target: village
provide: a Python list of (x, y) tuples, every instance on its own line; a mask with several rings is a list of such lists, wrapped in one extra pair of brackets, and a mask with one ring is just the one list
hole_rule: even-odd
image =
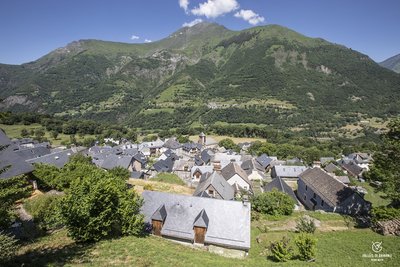
[[(265, 192), (278, 191), (288, 195), (294, 201), (293, 210), (345, 214), (360, 218), (368, 214), (372, 204), (363, 197), (368, 193), (362, 186), (356, 186), (350, 181), (355, 180), (360, 184), (364, 183), (363, 172), (368, 170), (373, 159), (370, 154), (357, 152), (336, 159), (332, 157), (322, 158), (311, 166), (306, 166), (301, 159), (280, 159), (272, 155), (252, 155), (247, 152), (251, 143), (239, 143), (240, 153), (220, 146), (213, 138), (200, 133), (196, 142), (179, 143), (175, 137), (147, 142), (133, 143), (128, 140), (115, 140), (111, 138), (102, 141), (103, 145), (98, 144), (89, 148), (72, 146), (68, 148), (64, 147), (53, 147), (47, 142), (39, 142), (29, 138), (10, 140), (4, 133), (0, 132), (1, 145), (7, 147), (2, 151), (1, 166), (12, 166), (0, 174), (1, 180), (24, 174), (32, 178), (31, 182), (35, 190), (42, 190), (30, 174), (34, 169), (35, 164), (44, 164), (62, 168), (73, 155), (80, 154), (90, 158), (93, 164), (107, 172), (115, 168), (122, 168), (128, 170), (130, 174), (127, 184), (135, 189), (142, 187), (140, 191), (144, 202), (141, 212), (153, 235), (160, 236), (186, 245), (205, 246), (208, 250), (219, 254), (242, 258), (246, 257), (250, 249), (252, 214), (251, 199), (256, 196)], [(156, 191), (150, 186), (139, 186), (136, 181), (150, 181), (162, 173), (168, 173), (180, 179), (192, 195)]]

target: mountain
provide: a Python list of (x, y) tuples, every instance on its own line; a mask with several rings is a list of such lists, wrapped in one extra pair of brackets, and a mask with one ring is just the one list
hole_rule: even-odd
[(383, 61), (378, 64), (382, 66), (395, 72), (400, 73), (400, 54), (398, 54)]
[(310, 38), (278, 25), (256, 27), (241, 31), (231, 31), (220, 25), (212, 23), (201, 23), (191, 27), (184, 27), (159, 41), (146, 44), (131, 44), (91, 40), (76, 41), (56, 50), (33, 62), (17, 66), (0, 64), (0, 110), (32, 111), (65, 116), (116, 122), (145, 129), (183, 127), (193, 127), (201, 125), (219, 125), (226, 123), (245, 123), (249, 125), (266, 125), (275, 129), (291, 129), (314, 131), (327, 131), (374, 117), (385, 118), (400, 115), (400, 75), (381, 67), (367, 56), (343, 46), (331, 43), (319, 38)]

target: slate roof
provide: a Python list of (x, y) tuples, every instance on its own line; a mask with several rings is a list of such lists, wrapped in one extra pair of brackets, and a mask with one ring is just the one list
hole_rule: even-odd
[(121, 167), (127, 169), (133, 160), (133, 156), (123, 155), (119, 155), (111, 154), (107, 156), (106, 156), (100, 164), (99, 167), (108, 170), (112, 169), (116, 167)]
[(265, 170), (265, 169), (259, 162), (252, 158), (252, 159), (247, 160), (245, 161), (241, 164), (241, 168), (245, 171), (247, 175), (250, 175), (254, 169), (255, 170), (257, 171), (264, 172)]
[(166, 159), (162, 159), (158, 161), (153, 164), (153, 168), (158, 172), (172, 172), (174, 163), (175, 160), (171, 157), (167, 157)]
[(332, 157), (321, 157), (320, 160), (321, 165), (323, 165), (329, 162), (334, 161), (334, 158)]
[(273, 159), (269, 157), (265, 154), (264, 154), (260, 155), (260, 156), (256, 158), (256, 160), (264, 169), (264, 170), (272, 163)]
[(352, 161), (348, 162), (350, 163), (342, 162), (341, 164), (342, 168), (344, 168), (350, 175), (357, 176), (361, 175), (363, 171), (363, 168), (359, 167), (357, 164)]
[(129, 155), (133, 156), (139, 153), (140, 153), (137, 148), (127, 148), (123, 150), (122, 154), (125, 155)]
[(264, 192), (269, 192), (273, 190), (274, 189), (276, 189), (281, 192), (285, 193), (291, 197), (297, 204), (298, 202), (298, 200), (291, 187), (283, 180), (279, 177), (275, 178), (271, 181), (271, 182), (264, 186)]
[(295, 166), (281, 165), (277, 165), (273, 167), (273, 169), (276, 175), (275, 177), (288, 178), (296, 178), (303, 172), (308, 168), (304, 166)]
[(319, 168), (310, 168), (303, 172), (299, 177), (302, 181), (322, 198), (325, 202), (329, 203), (333, 207), (338, 206), (355, 192), (353, 190), (329, 175)]
[(71, 155), (76, 154), (71, 150), (73, 149), (69, 149), (49, 154), (45, 155), (41, 157), (28, 160), (26, 161), (29, 163), (41, 163), (55, 166), (59, 168), (62, 168), (68, 162)]
[(175, 138), (169, 138), (164, 144), (163, 146), (170, 149), (178, 149), (182, 146), (181, 145)]
[[(141, 211), (145, 217), (145, 222), (151, 224), (151, 217), (161, 205), (165, 205), (166, 213), (167, 214), (160, 234), (164, 236), (187, 240), (192, 243), (194, 239), (194, 232), (193, 228), (195, 223), (208, 225), (205, 237), (205, 243), (220, 246), (246, 250), (250, 249), (250, 213), (251, 207), (250, 202), (246, 205), (238, 201), (231, 201), (200, 197), (189, 196), (152, 191), (144, 191), (142, 194), (144, 201)], [(204, 213), (207, 215), (208, 223), (204, 215)], [(198, 219), (202, 216), (201, 221)]]
[(191, 169), (191, 178), (197, 170), (199, 170), (201, 174), (208, 173), (212, 173), (214, 168), (213, 166), (207, 165), (205, 166), (193, 166)]
[(330, 163), (323, 169), (329, 173), (336, 173), (334, 172), (340, 170), (340, 168), (335, 165), (336, 164)]
[(209, 224), (209, 219), (205, 210), (204, 208), (198, 215), (195, 219), (193, 226), (198, 227), (200, 227), (207, 228)]
[(0, 152), (0, 169), (5, 169), (0, 175), (0, 179), (4, 179), (32, 172), (34, 169), (33, 165), (27, 163), (13, 151), (13, 146), (9, 138), (0, 130), (0, 145), (5, 146)]
[(34, 158), (43, 156), (51, 153), (50, 149), (48, 147), (44, 146), (37, 146), (39, 147), (28, 148), (17, 150), (15, 152), (16, 154), (26, 161), (26, 160)]
[(245, 171), (236, 163), (232, 163), (234, 162), (227, 164), (221, 171), (221, 175), (228, 181), (231, 178), (236, 174), (237, 174), (246, 182), (251, 186), (251, 183)]
[(130, 174), (130, 178), (137, 179), (145, 178), (144, 177), (144, 172), (132, 171)]
[(221, 197), (223, 199), (228, 200), (232, 200), (234, 197), (234, 191), (231, 185), (220, 175), (216, 172), (210, 173), (207, 172), (202, 175), (199, 183), (193, 195), (196, 196), (201, 196), (202, 193), (207, 191), (206, 190), (211, 184)]
[(183, 150), (188, 152), (194, 149), (201, 150), (202, 146), (201, 144), (197, 143), (184, 143), (182, 146), (182, 148)]
[(141, 152), (136, 153), (133, 157), (134, 159), (135, 160), (139, 162), (143, 165), (147, 164), (146, 163), (146, 159), (145, 155)]
[(353, 153), (348, 155), (347, 157), (350, 159), (354, 160), (356, 163), (360, 164), (365, 163), (369, 163), (372, 159), (372, 158), (368, 153), (364, 153), (358, 152), (357, 153)]
[(351, 182), (348, 176), (335, 176), (333, 177), (345, 184), (349, 184)]

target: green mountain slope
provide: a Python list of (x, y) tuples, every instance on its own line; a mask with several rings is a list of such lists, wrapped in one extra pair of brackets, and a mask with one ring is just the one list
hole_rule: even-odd
[(191, 27), (186, 27), (157, 42), (146, 44), (129, 44), (89, 40), (77, 41), (54, 51), (36, 61), (18, 66), (0, 65), (0, 109), (18, 111), (38, 111), (57, 115), (115, 121), (143, 128), (166, 128), (221, 123), (250, 123), (268, 125), (275, 129), (298, 128), (305, 129), (338, 127), (358, 121), (363, 118), (397, 116), (400, 110), (400, 76), (378, 65), (365, 55), (340, 45), (333, 44), (318, 38), (309, 38), (291, 30), (277, 25), (271, 25), (235, 32), (213, 23), (201, 23)]
[(399, 54), (384, 60), (385, 61), (379, 63), (381, 66), (394, 71), (395, 72), (400, 73), (400, 54)]

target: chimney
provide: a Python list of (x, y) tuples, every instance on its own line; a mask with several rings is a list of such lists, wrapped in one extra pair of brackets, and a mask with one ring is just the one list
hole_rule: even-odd
[(242, 196), (242, 200), (243, 206), (246, 206), (247, 207), (249, 203), (249, 198), (247, 194), (245, 194)]

